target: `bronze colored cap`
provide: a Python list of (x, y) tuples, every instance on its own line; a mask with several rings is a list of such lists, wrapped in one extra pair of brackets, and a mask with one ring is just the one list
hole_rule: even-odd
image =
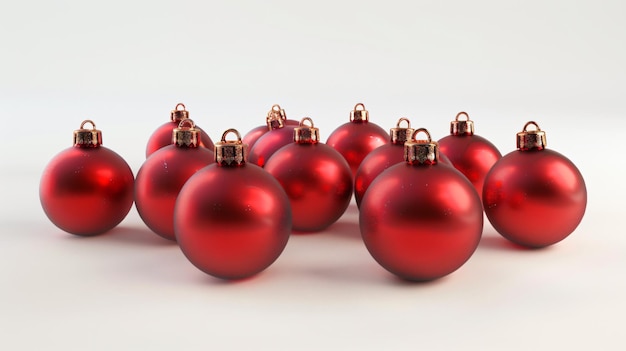
[[(474, 135), (474, 122), (469, 119), (469, 115), (465, 112), (459, 112), (456, 116), (455, 120), (451, 122), (450, 127), (450, 134), (458, 136), (459, 135)], [(459, 116), (465, 116), (467, 120), (459, 120)]]
[[(537, 123), (533, 121), (530, 121), (525, 124), (522, 132), (517, 133), (517, 148), (520, 150), (525, 151), (533, 149), (540, 150), (546, 148), (547, 144), (546, 136), (545, 132), (541, 130)], [(531, 125), (535, 125), (535, 130), (526, 130)]]
[(172, 143), (179, 147), (194, 148), (198, 147), (199, 143), (200, 135), (200, 130), (195, 128), (195, 124), (192, 119), (187, 118), (182, 120), (177, 128), (173, 129), (172, 136)]
[[(96, 129), (96, 126), (94, 122), (90, 120), (84, 120), (81, 124), (79, 129), (74, 131), (73, 136), (73, 145), (76, 147), (91, 148), (95, 148), (99, 147), (102, 143), (102, 136), (101, 131)], [(92, 129), (85, 129), (84, 126), (88, 123), (92, 125)]]
[[(404, 144), (408, 140), (409, 140), (415, 129), (411, 128), (409, 119), (403, 117), (398, 120), (395, 128), (390, 128), (390, 140), (392, 144)], [(406, 128), (400, 126), (401, 122), (406, 122), (407, 126)]]
[(189, 118), (189, 113), (186, 109), (185, 105), (182, 103), (178, 103), (175, 107), (175, 109), (171, 111), (170, 117), (172, 121), (174, 121), (178, 122), (183, 120)]
[(356, 123), (364, 123), (368, 122), (369, 117), (369, 113), (368, 112), (365, 108), (363, 103), (357, 103), (354, 108), (350, 113), (350, 121)]
[[(239, 132), (235, 129), (228, 129), (223, 134), (221, 140), (215, 144), (215, 162), (220, 166), (240, 166), (245, 164), (247, 160), (248, 145), (243, 143)], [(226, 140), (226, 136), (230, 133), (236, 134), (237, 140)]]
[(274, 104), (268, 113), (267, 112), (266, 122), (269, 130), (278, 129), (283, 128), (286, 119), (287, 119), (285, 110), (281, 108), (279, 104)]
[[(300, 122), (298, 127), (294, 128), (294, 142), (299, 143), (303, 143), (314, 144), (318, 143), (320, 139), (319, 134), (319, 129), (314, 127), (314, 123), (310, 117), (304, 117)], [(308, 127), (305, 123), (307, 121), (311, 124)]]
[[(417, 165), (433, 165), (438, 163), (439, 159), (439, 146), (437, 142), (432, 140), (428, 131), (424, 128), (420, 128), (415, 130), (411, 136), (411, 139), (405, 142), (404, 147), (404, 159), (408, 164)], [(415, 138), (420, 132), (424, 132), (427, 136), (427, 140), (419, 140)]]

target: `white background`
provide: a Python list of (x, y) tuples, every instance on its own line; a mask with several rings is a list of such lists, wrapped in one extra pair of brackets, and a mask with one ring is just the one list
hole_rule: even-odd
[[(502, 350), (605, 350), (626, 348), (623, 333), (626, 310), (626, 240), (624, 230), (624, 111), (626, 68), (626, 4), (622, 1), (279, 1), (3, 1), (0, 10), (0, 109), (4, 123), (1, 137), (0, 180), (0, 350), (240, 349), (295, 350), (347, 349)], [(70, 146), (72, 132), (83, 119), (93, 119), (103, 132), (105, 145), (123, 156), (136, 174), (143, 161), (145, 144), (153, 130), (169, 119), (169, 111), (179, 102), (185, 102), (194, 120), (216, 140), (230, 126), (245, 132), (263, 123), (268, 108), (278, 102), (292, 119), (312, 116), (325, 140), (332, 130), (346, 122), (355, 103), (364, 102), (373, 121), (388, 130), (404, 115), (417, 127), (426, 127), (437, 140), (445, 135), (456, 113), (465, 109), (476, 123), (476, 133), (489, 139), (505, 154), (515, 149), (515, 135), (528, 120), (536, 120), (547, 133), (549, 147), (569, 157), (584, 174), (589, 194), (587, 212), (579, 228), (563, 242), (543, 250), (516, 250), (486, 224), (483, 239), (474, 256), (453, 275), (427, 284), (402, 283), (375, 263), (361, 242), (355, 205), (327, 232), (291, 238), (282, 256), (269, 269), (252, 279), (228, 283), (209, 277), (191, 265), (177, 247), (149, 232), (133, 209), (120, 227), (103, 236), (81, 239), (62, 232), (47, 220), (38, 201), (38, 184), (43, 168), (55, 154)]]

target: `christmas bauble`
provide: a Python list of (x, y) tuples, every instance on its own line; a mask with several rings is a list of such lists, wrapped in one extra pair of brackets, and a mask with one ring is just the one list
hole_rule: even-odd
[[(280, 149), (272, 155), (265, 165), (265, 170), (276, 178), (285, 190), (289, 198), (293, 216), (293, 230), (303, 232), (312, 232), (321, 231), (337, 221), (343, 214), (349, 205), (352, 193), (352, 178), (349, 166), (343, 157), (335, 150), (327, 145), (319, 142), (319, 130), (314, 127), (311, 119), (307, 117), (302, 119), (299, 126), (294, 129), (294, 142)], [(307, 120), (311, 125), (306, 125)]]
[[(440, 152), (446, 155), (455, 167), (469, 179), (472, 183), (481, 197), (485, 177), (491, 168), (502, 156), (496, 147), (486, 139), (478, 135), (474, 134), (474, 125), (466, 112), (459, 112), (456, 117), (451, 123), (449, 135), (439, 140), (439, 144)], [(460, 116), (465, 116), (466, 120), (459, 120)]]
[[(354, 191), (356, 202), (359, 207), (363, 196), (371, 183), (379, 174), (391, 166), (404, 161), (404, 144), (414, 131), (410, 126), (410, 121), (406, 118), (400, 118), (397, 123), (395, 128), (391, 128), (390, 133), (390, 142), (379, 147), (374, 150), (365, 157), (361, 163), (355, 175), (354, 187)], [(402, 122), (406, 122), (407, 127), (400, 127)]]
[[(146, 149), (146, 158), (147, 158), (158, 149), (171, 145), (173, 130), (179, 126), (180, 122), (184, 119), (189, 118), (189, 113), (186, 109), (184, 104), (178, 103), (173, 111), (171, 111), (170, 116), (171, 121), (162, 125), (154, 131), (148, 141)], [(212, 151), (214, 148), (214, 144), (211, 139), (200, 127), (196, 126), (196, 129), (200, 130), (199, 146), (204, 147)]]
[(257, 140), (266, 133), (273, 128), (267, 123), (275, 123), (273, 119), (277, 116), (280, 117), (285, 125), (291, 125), (298, 126), (300, 122), (293, 120), (287, 119), (285, 111), (278, 104), (274, 104), (268, 113), (266, 119), (266, 124), (259, 126), (254, 128), (244, 135), (243, 140), (242, 140), (244, 144), (247, 144), (249, 149), (252, 149)]
[[(278, 181), (260, 167), (246, 162), (247, 150), (236, 130), (230, 129), (223, 134), (221, 141), (216, 144), (215, 155), (216, 163), (208, 166), (195, 173), (182, 188), (177, 199), (174, 212), (174, 225), (177, 242), (185, 255), (196, 267), (208, 274), (224, 279), (239, 279), (251, 276), (267, 268), (279, 257), (287, 242), (291, 232), (292, 216), (288, 198)], [(226, 135), (232, 132), (238, 136), (236, 141), (226, 140)]]
[[(531, 121), (525, 125), (523, 131), (517, 134), (517, 150), (506, 155), (496, 163), (486, 177), (483, 192), (483, 202), (486, 215), (497, 232), (511, 241), (524, 246), (535, 248), (545, 247), (561, 241), (574, 231), (581, 221), (585, 212), (587, 200), (587, 193), (584, 180), (579, 170), (569, 159), (557, 152), (546, 148), (545, 132), (541, 130), (535, 122)], [(530, 125), (535, 126), (536, 130), (527, 130)]]
[[(132, 171), (124, 159), (116, 153), (102, 145), (102, 134), (89, 119), (82, 122), (79, 130), (74, 131), (74, 146), (57, 154), (46, 167), (41, 178), (39, 193), (43, 209), (49, 219), (59, 228), (71, 234), (89, 236), (103, 233), (115, 227), (125, 218), (133, 203), (133, 194), (134, 180)], [(90, 123), (93, 129), (85, 129), (84, 125)]]
[(298, 125), (286, 124), (286, 120), (278, 113), (270, 113), (267, 118), (268, 131), (258, 138), (254, 146), (249, 149), (248, 162), (263, 167), (269, 158), (280, 148), (293, 142), (293, 131)]
[(350, 122), (344, 124), (338, 127), (328, 138), (326, 144), (338, 151), (346, 160), (350, 166), (354, 178), (361, 162), (369, 153), (378, 147), (387, 143), (389, 139), (389, 135), (379, 126), (369, 121), (369, 115), (363, 104), (359, 103), (355, 107), (350, 116)]
[(135, 202), (138, 213), (146, 225), (155, 233), (169, 240), (175, 240), (174, 225), (174, 206), (180, 190), (187, 180), (200, 169), (214, 162), (214, 152), (199, 145), (200, 131), (195, 128), (194, 122), (190, 119), (185, 119), (180, 122), (179, 127), (173, 130), (172, 144), (156, 151), (145, 161), (137, 175), (135, 185)]
[[(438, 147), (436, 142), (432, 142), (427, 130), (419, 128), (415, 131), (410, 141), (405, 142), (405, 162), (391, 166), (373, 181), (362, 199), (359, 216), (360, 228), (365, 245), (372, 256), (382, 267), (404, 279), (418, 281), (430, 280), (442, 277), (458, 269), (472, 256), (480, 241), (483, 225), (483, 217), (480, 199), (472, 185), (462, 174), (453, 168), (438, 164)], [(421, 132), (425, 132), (429, 140), (415, 140), (416, 135)]]

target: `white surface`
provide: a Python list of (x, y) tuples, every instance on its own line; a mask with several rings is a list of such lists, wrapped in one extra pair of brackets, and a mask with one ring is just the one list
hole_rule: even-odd
[[(623, 158), (626, 40), (625, 4), (621, 1), (384, 1), (374, 5), (355, 1), (135, 2), (27, 1), (2, 4), (0, 40), (0, 105), (5, 123), (1, 142), (0, 350), (244, 349), (293, 349), (557, 350), (620, 350), (626, 348), (622, 334), (626, 289), (626, 240), (623, 223), (626, 167)], [(92, 118), (103, 132), (105, 145), (123, 155), (136, 173), (142, 163), (145, 143), (154, 129), (167, 120), (170, 108), (184, 101), (195, 121), (217, 139), (226, 128), (235, 127), (244, 133), (261, 123), (271, 104), (281, 103), (290, 118), (313, 117), (325, 140), (332, 130), (346, 121), (355, 102), (364, 102), (374, 122), (388, 130), (402, 115), (410, 118), (414, 126), (428, 128), (436, 139), (446, 136), (450, 120), (461, 110), (469, 111), (479, 135), (489, 138), (504, 153), (514, 150), (515, 136), (527, 120), (536, 120), (547, 133), (549, 146), (577, 163), (586, 180), (589, 194), (587, 213), (579, 228), (563, 242), (544, 250), (517, 251), (500, 238), (487, 223), (479, 249), (465, 266), (444, 279), (425, 284), (411, 284), (397, 280), (373, 262), (360, 239), (355, 205), (325, 233), (291, 238), (283, 254), (272, 267), (253, 279), (228, 284), (205, 275), (188, 263), (179, 249), (149, 232), (133, 209), (118, 229), (97, 238), (78, 238), (61, 232), (48, 221), (38, 203), (38, 181), (44, 166), (56, 153), (71, 145), (71, 134), (84, 118)]]

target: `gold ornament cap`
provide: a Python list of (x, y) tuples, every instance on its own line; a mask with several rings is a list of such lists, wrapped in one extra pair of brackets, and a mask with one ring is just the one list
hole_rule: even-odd
[[(294, 128), (294, 142), (304, 144), (316, 144), (320, 141), (319, 133), (319, 129), (314, 126), (313, 120), (309, 117), (304, 117), (300, 122), (298, 127)], [(304, 123), (308, 121), (310, 125)]]
[(179, 103), (175, 106), (174, 110), (171, 111), (170, 116), (170, 117), (172, 121), (179, 122), (185, 119), (189, 118), (189, 113), (186, 109), (185, 105), (183, 103)]
[[(537, 123), (533, 121), (530, 121), (525, 124), (522, 132), (517, 133), (517, 148), (522, 151), (533, 150), (541, 150), (547, 147), (547, 143), (546, 136), (545, 132), (541, 130)], [(535, 130), (527, 130), (530, 125), (535, 125)]]
[(195, 128), (195, 124), (193, 120), (187, 118), (181, 121), (178, 127), (173, 129), (172, 136), (172, 143), (179, 147), (190, 148), (194, 148), (198, 147), (200, 138), (200, 129)]
[[(73, 136), (73, 144), (75, 147), (88, 148), (96, 148), (102, 146), (102, 136), (101, 131), (96, 129), (96, 126), (94, 122), (90, 120), (84, 120), (81, 124), (79, 129), (74, 131)], [(92, 125), (92, 129), (85, 129), (84, 126), (88, 123)]]
[[(404, 145), (404, 158), (407, 163), (413, 165), (433, 165), (438, 163), (439, 159), (439, 146), (437, 142), (432, 140), (430, 134), (426, 128), (418, 128), (412, 134), (410, 140), (406, 141)], [(415, 139), (420, 132), (426, 133), (427, 139), (425, 140), (421, 140)]]
[(279, 129), (284, 127), (285, 121), (287, 118), (285, 110), (281, 108), (279, 104), (274, 104), (268, 113), (267, 112), (266, 122), (269, 130)]
[[(462, 111), (457, 114), (454, 121), (451, 122), (450, 127), (450, 134), (455, 136), (470, 135), (474, 135), (474, 123), (469, 117), (467, 113)], [(466, 120), (459, 120), (460, 116), (465, 116)]]
[[(408, 140), (409, 140), (414, 131), (411, 127), (410, 122), (408, 118), (403, 117), (398, 120), (395, 128), (390, 128), (390, 140), (392, 144), (404, 144)], [(400, 127), (402, 122), (406, 122), (407, 127)]]
[(369, 114), (365, 107), (363, 103), (357, 103), (354, 108), (350, 113), (350, 121), (354, 123), (367, 123), (369, 119)]
[[(243, 143), (240, 133), (235, 129), (230, 128), (224, 132), (219, 142), (215, 143), (215, 162), (220, 166), (242, 166), (247, 162), (248, 145)], [(230, 133), (235, 134), (237, 140), (226, 140), (226, 136)]]

